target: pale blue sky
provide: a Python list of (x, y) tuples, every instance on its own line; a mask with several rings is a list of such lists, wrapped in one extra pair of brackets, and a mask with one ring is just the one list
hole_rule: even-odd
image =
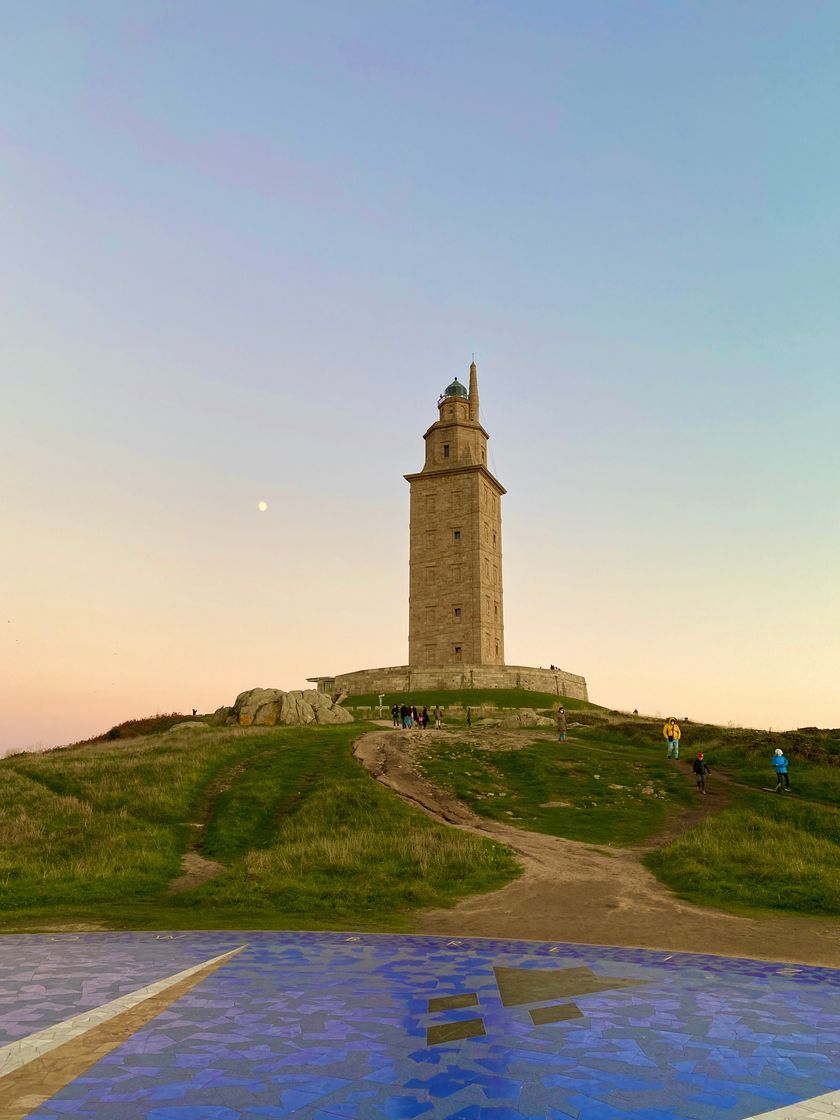
[(307, 675), (406, 661), (408, 488), (400, 475), (418, 468), (439, 391), (476, 356), (493, 466), (503, 483), (507, 661), (560, 665), (588, 676), (593, 699), (612, 705), (765, 725), (840, 724), (837, 483), (840, 476), (837, 294), (840, 289), (840, 7), (832, 3), (205, 3), (11, 3), (0, 12), (0, 233), (0, 427), (6, 462), (2, 485), (2, 746), (62, 741), (154, 709), (219, 706), (253, 685), (299, 687)]

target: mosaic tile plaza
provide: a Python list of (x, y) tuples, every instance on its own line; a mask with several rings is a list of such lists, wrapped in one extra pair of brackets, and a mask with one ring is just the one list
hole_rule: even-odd
[(626, 1120), (745, 1120), (749, 1117), (798, 1120), (840, 1118), (840, 972), (829, 969), (653, 951), (524, 942), (339, 933), (190, 933), (13, 935), (0, 940), (0, 1120), (275, 1120), (292, 1116), (307, 1120), (523, 1120)]

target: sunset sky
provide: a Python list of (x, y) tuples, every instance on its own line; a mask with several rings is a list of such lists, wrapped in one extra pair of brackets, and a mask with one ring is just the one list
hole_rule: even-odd
[(0, 382), (0, 597), (0, 751), (68, 742), (157, 711), (211, 711), (250, 687), (305, 688), (305, 677), (407, 662), (408, 472), (418, 470), (439, 392), (476, 357), (491, 468), (509, 492), (502, 503), (507, 662), (560, 667), (586, 675), (592, 700), (614, 707), (765, 727), (840, 726), (839, 563), (840, 5), (827, 3), (503, 0), (475, 2), (14, 2), (0, 12)]

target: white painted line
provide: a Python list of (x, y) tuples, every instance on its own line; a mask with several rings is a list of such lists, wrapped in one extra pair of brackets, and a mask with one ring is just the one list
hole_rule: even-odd
[(0, 1049), (0, 1077), (4, 1076), (37, 1058), (162, 992), (212, 965), (224, 962), (242, 950), (244, 945), (120, 997), (97, 1008), (89, 1009), (69, 1019), (6, 1045)]

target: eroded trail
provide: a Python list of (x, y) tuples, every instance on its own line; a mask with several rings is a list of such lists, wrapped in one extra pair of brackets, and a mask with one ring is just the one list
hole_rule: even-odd
[[(378, 780), (436, 820), (502, 842), (517, 853), (524, 869), (522, 877), (498, 891), (468, 898), (452, 909), (429, 911), (417, 916), (414, 931), (428, 934), (516, 938), (701, 952), (840, 967), (840, 925), (835, 921), (789, 917), (745, 918), (683, 903), (657, 881), (641, 864), (641, 854), (651, 848), (605, 848), (531, 832), (479, 817), (458, 800), (433, 786), (418, 772), (417, 759), (423, 744), (438, 737), (453, 738), (453, 733), (428, 730), (424, 732), (373, 732), (361, 737), (354, 746), (355, 755)], [(707, 805), (686, 815), (683, 827), (689, 827), (709, 810)], [(672, 821), (663, 840), (672, 839), (681, 827)]]

